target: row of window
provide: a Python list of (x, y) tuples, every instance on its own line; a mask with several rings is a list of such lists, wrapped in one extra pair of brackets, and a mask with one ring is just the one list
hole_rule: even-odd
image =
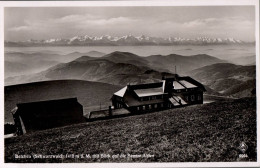
[(158, 96), (154, 96), (142, 97), (141, 96), (140, 101), (146, 101), (158, 99), (163, 99), (163, 95), (156, 95)]
[(121, 97), (116, 96), (116, 100), (121, 101), (123, 101), (123, 98)]
[(195, 88), (190, 88), (188, 89), (179, 89), (175, 91), (178, 93), (185, 91), (183, 90), (187, 91), (189, 90), (190, 91), (195, 90)]
[[(200, 94), (196, 95), (185, 96), (185, 98), (188, 102), (189, 101), (201, 100), (201, 98), (202, 98)], [(190, 97), (190, 98), (189, 99), (189, 97)]]
[(140, 106), (136, 107), (137, 111), (142, 110), (149, 110), (153, 109), (162, 108), (164, 107), (164, 103), (159, 103), (161, 104), (156, 104), (148, 105)]
[(118, 103), (116, 103), (116, 108), (122, 108), (124, 106), (122, 104)]

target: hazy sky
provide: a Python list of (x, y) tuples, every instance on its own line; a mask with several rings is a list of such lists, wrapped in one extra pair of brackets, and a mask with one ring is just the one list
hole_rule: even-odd
[(245, 41), (255, 41), (255, 12), (253, 6), (205, 6), (203, 7), (36, 7), (31, 7), (5, 8), (4, 18), (5, 40), (20, 41), (30, 39), (68, 38), (78, 35), (100, 36), (103, 35), (120, 36), (130, 34), (137, 36), (144, 35), (158, 37), (176, 37), (193, 38), (201, 36), (205, 36), (215, 38), (233, 37)]

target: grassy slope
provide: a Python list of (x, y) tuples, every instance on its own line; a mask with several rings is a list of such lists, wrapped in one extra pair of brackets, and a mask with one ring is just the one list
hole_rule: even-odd
[(251, 91), (256, 87), (255, 85), (256, 71), (255, 66), (246, 66), (236, 65), (228, 63), (218, 63), (220, 64), (215, 64), (207, 66), (194, 70), (190, 73), (192, 77), (213, 90), (222, 94), (222, 95), (236, 97), (245, 97), (252, 96)]
[(51, 81), (39, 82), (17, 85), (9, 86), (5, 87), (5, 122), (11, 122), (13, 121), (11, 113), (10, 113), (13, 108), (15, 108), (17, 103), (21, 103), (38, 101), (58, 99), (74, 97), (77, 97), (79, 102), (83, 105), (84, 109), (84, 114), (86, 114), (90, 111), (100, 109), (100, 101), (101, 103), (101, 107), (108, 107), (111, 103), (110, 99), (114, 92), (118, 91), (121, 87), (104, 83), (83, 81), (77, 80), (59, 80), (55, 81)]
[(79, 154), (119, 154), (121, 153), (140, 154), (144, 153), (154, 155), (152, 158), (131, 159), (126, 157), (125, 159), (81, 159), (77, 160), (73, 159), (64, 159), (63, 162), (155, 162), (184, 162), (196, 161), (200, 162), (211, 161), (239, 161), (238, 156), (240, 152), (238, 149), (239, 144), (243, 141), (249, 146), (247, 153), (249, 157), (243, 161), (256, 161), (256, 98), (245, 98), (243, 99), (233, 100), (200, 105), (168, 110), (160, 112), (109, 120), (87, 123), (49, 130), (25, 135), (5, 141), (5, 162), (61, 162), (61, 159), (40, 159), (36, 160), (28, 159), (14, 160), (14, 154), (30, 154), (34, 153), (43, 154), (64, 154), (68, 153)]

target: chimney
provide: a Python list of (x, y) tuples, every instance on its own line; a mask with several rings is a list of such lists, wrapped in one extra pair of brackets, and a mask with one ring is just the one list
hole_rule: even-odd
[(173, 84), (174, 78), (165, 78), (165, 80), (163, 80), (163, 92), (166, 93), (171, 93), (173, 89)]

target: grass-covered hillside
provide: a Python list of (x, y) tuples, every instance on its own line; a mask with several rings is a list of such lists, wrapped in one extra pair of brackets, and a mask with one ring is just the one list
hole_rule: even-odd
[(248, 97), (253, 96), (252, 92), (256, 87), (256, 67), (255, 65), (247, 66), (237, 65), (229, 63), (217, 63), (219, 64), (215, 64), (196, 69), (190, 72), (190, 74), (193, 78), (197, 80), (206, 86), (224, 96), (237, 97), (235, 98)]
[[(256, 98), (242, 98), (244, 99), (230, 100), (200, 105), (191, 106), (147, 114), (133, 116), (92, 122), (37, 132), (5, 140), (5, 162), (207, 162), (240, 161), (256, 161)], [(46, 156), (64, 154), (85, 154), (89, 154), (90, 158), (37, 159), (15, 159), (15, 154), (26, 155), (40, 154)], [(241, 142), (245, 142), (248, 147), (246, 153), (249, 157), (242, 159), (238, 157), (241, 152), (238, 148)], [(125, 154), (126, 157), (118, 158), (111, 158), (118, 154)], [(94, 154), (105, 154), (102, 158), (98, 157), (94, 158)]]

